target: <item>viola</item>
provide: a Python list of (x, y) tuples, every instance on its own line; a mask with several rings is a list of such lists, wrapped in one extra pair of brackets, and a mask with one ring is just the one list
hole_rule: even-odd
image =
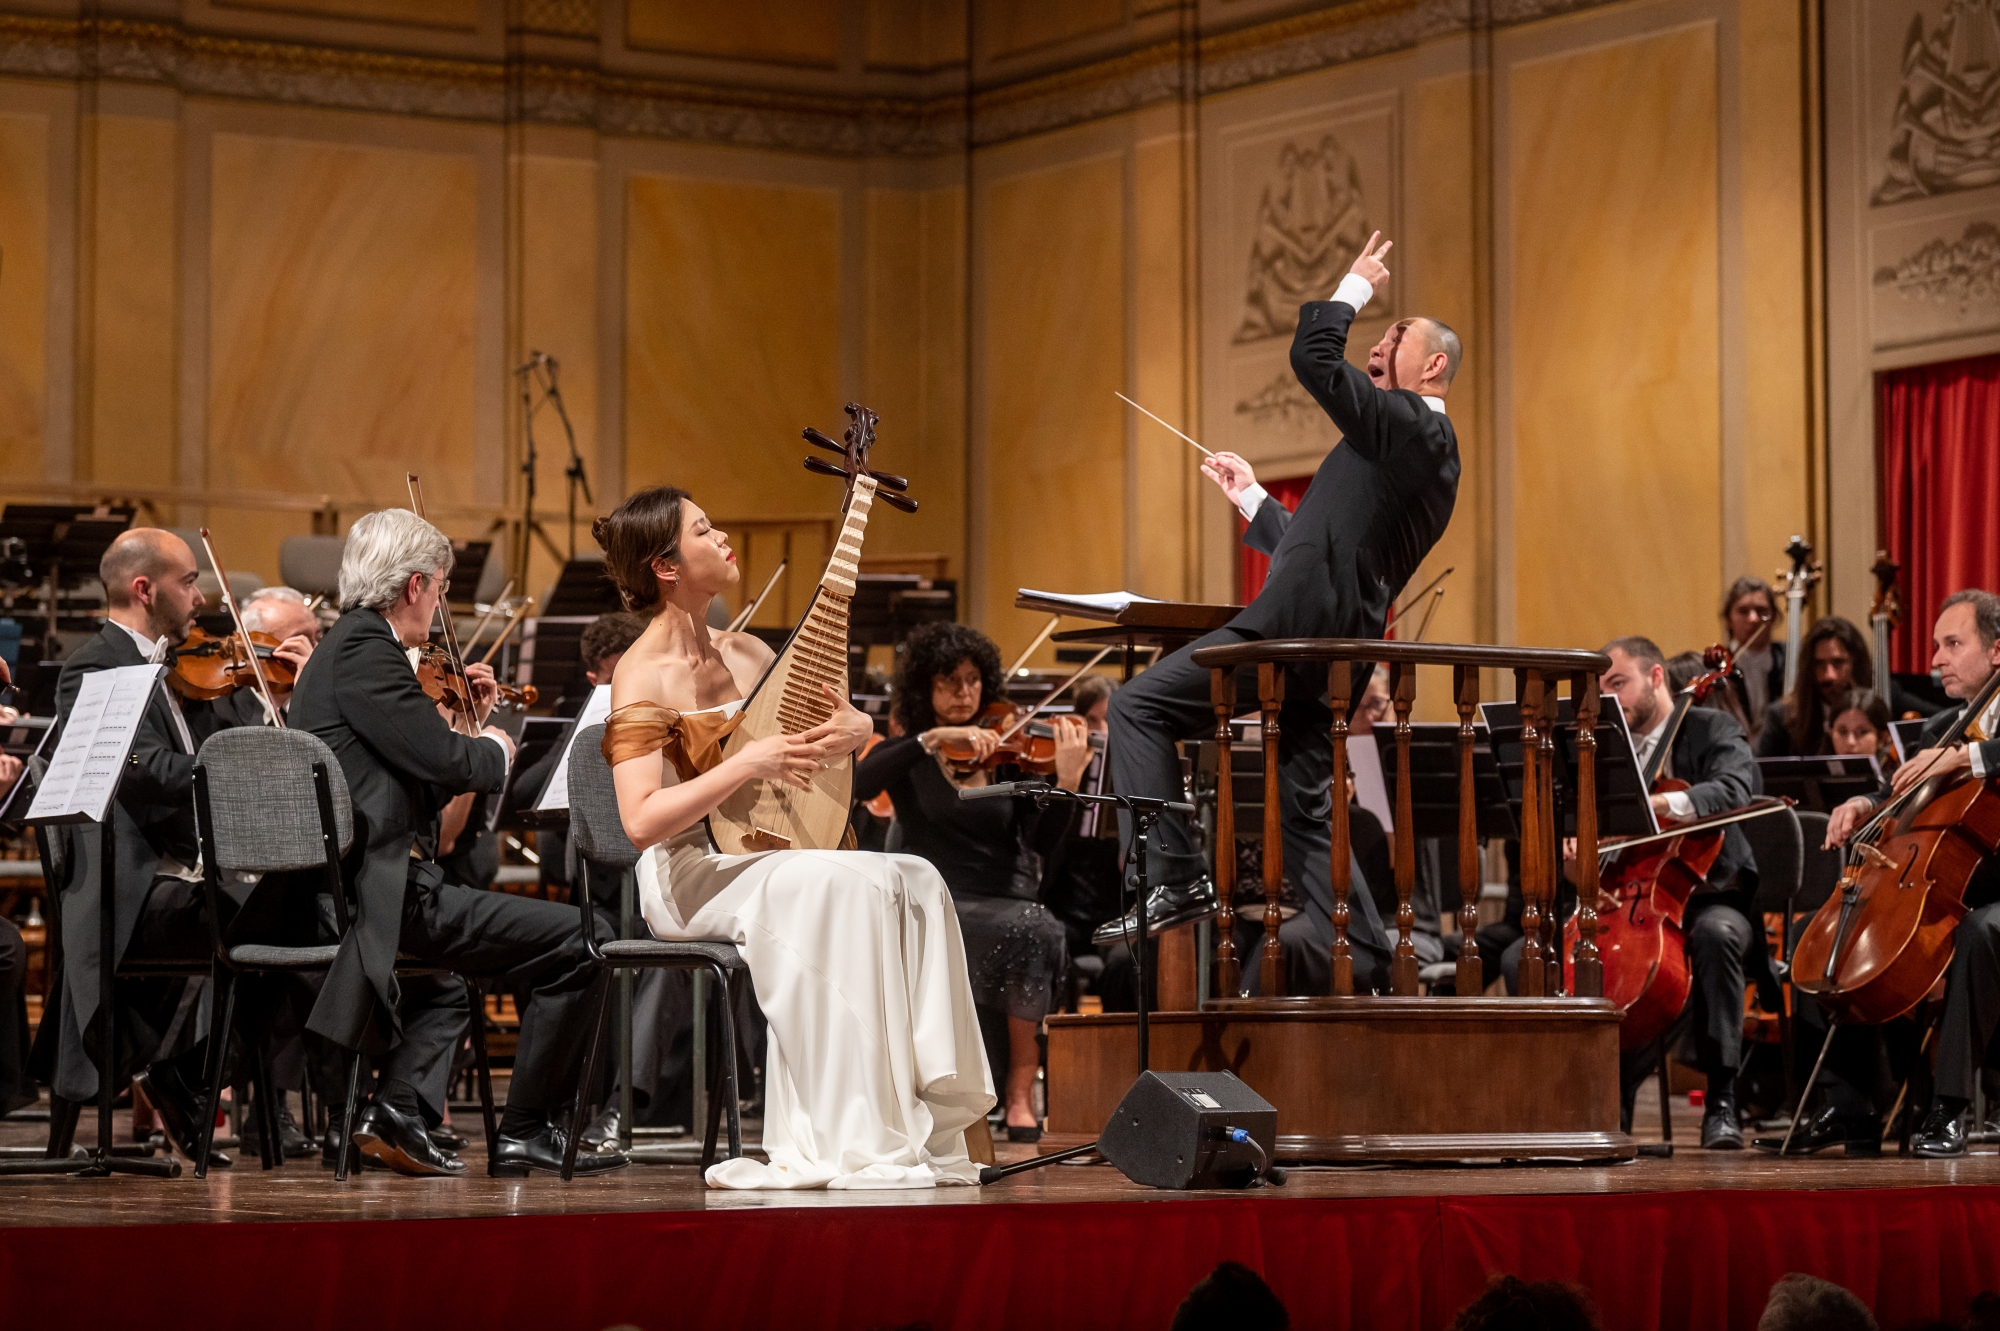
[[(178, 648), (175, 663), (167, 677), (168, 683), (182, 697), (194, 700), (210, 700), (227, 696), (239, 689), (258, 687), (257, 670), (251, 663), (238, 633), (213, 635), (196, 626)], [(296, 682), (296, 671), (291, 663), (272, 654), (281, 641), (272, 635), (253, 631), (247, 635), (267, 683), (274, 689), (290, 689)]]
[[(1846, 863), (1838, 887), (1805, 927), (1792, 956), (1792, 978), (1838, 1021), (1871, 1024), (1888, 1021), (1911, 1010), (1929, 994), (1952, 962), (1956, 926), (1966, 913), (1965, 892), (1981, 861), (2000, 847), (2000, 779), (1978, 779), (1963, 771), (1925, 778), (1888, 803), (1849, 837)], [(1930, 753), (1940, 753), (1963, 740), (1972, 721), (2000, 694), (2000, 672), (1993, 674)], [(1907, 761), (1927, 761), (1920, 753)]]
[[(470, 722), (476, 718), (476, 710), (466, 691), (469, 681), (454, 665), (450, 652), (438, 644), (426, 643), (418, 649), (417, 677), (427, 695)], [(500, 705), (519, 709), (531, 706), (538, 700), (538, 690), (532, 685), (516, 686), (497, 684)]]

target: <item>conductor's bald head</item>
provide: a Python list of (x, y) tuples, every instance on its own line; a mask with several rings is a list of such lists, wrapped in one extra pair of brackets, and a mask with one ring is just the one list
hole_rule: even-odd
[(133, 528), (118, 535), (101, 559), (99, 571), (113, 620), (152, 637), (167, 636), (177, 643), (185, 637), (193, 619), (205, 603), (196, 585), (198, 571), (192, 551), (184, 540), (170, 532), (155, 528)]
[(1366, 372), (1378, 387), (1410, 390), (1429, 396), (1445, 397), (1456, 373), (1463, 349), (1457, 333), (1439, 320), (1419, 316), (1393, 323), (1369, 355)]

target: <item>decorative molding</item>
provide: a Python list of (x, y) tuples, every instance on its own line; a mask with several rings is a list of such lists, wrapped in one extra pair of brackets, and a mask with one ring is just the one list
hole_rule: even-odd
[(1922, 13), (1912, 14), (1901, 62), (1902, 75), (1891, 124), (1891, 143), (1883, 174), (1870, 200), (1877, 205), (1977, 188), (2000, 181), (2000, 21), (2000, 0), (1951, 0), (1937, 26), (1926, 32)]
[(1325, 420), (1324, 412), (1298, 381), (1297, 376), (1288, 369), (1280, 372), (1255, 394), (1235, 404), (1234, 414), (1249, 418), (1254, 424), (1288, 433), (1303, 433)]
[[(835, 156), (934, 156), (1025, 137), (1154, 105), (1305, 73), (1398, 50), (1474, 26), (1472, 0), (1353, 0), (1318, 12), (1186, 42), (1161, 43), (1073, 69), (982, 90), (966, 96), (906, 97), (782, 92), (654, 78), (524, 58), (503, 61), (394, 54), (274, 40), (219, 37), (170, 23), (110, 18), (75, 20), (0, 15), (0, 75), (75, 80), (98, 78), (167, 85), (191, 95), (489, 122), (518, 121), (598, 128), (612, 134), (752, 146)], [(588, 40), (597, 36), (596, 7), (587, 0), (522, 0), (515, 30)], [(1610, 0), (1492, 0), (1493, 23), (1507, 25), (1614, 2)]]
[(1231, 341), (1238, 345), (1294, 334), (1300, 305), (1332, 289), (1366, 242), (1370, 231), (1357, 163), (1330, 131), (1313, 144), (1287, 141), (1279, 152), (1278, 179), (1264, 183), (1250, 248), (1241, 322)]
[(1982, 220), (1969, 223), (1958, 240), (1934, 239), (1892, 266), (1878, 269), (1873, 278), (1875, 286), (1893, 286), (1907, 299), (1956, 308), (1957, 315), (1964, 316), (1973, 306), (2000, 303), (2000, 226)]

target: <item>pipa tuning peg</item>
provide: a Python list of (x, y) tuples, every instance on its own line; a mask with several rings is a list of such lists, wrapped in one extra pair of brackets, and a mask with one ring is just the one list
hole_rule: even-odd
[(802, 431), (802, 437), (808, 442), (832, 452), (845, 455), (847, 451), (846, 447), (813, 427), (809, 426)]
[(887, 489), (900, 492), (908, 490), (908, 482), (906, 478), (891, 474), (870, 470), (869, 475), (881, 486)]
[(803, 459), (804, 465), (810, 471), (846, 479), (849, 475), (843, 467), (813, 456), (808, 456)]
[(913, 513), (917, 511), (919, 506), (918, 501), (901, 494), (886, 490), (877, 491), (876, 499), (906, 513)]

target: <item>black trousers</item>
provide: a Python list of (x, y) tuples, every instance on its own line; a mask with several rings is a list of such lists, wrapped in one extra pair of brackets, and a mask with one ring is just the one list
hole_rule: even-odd
[(544, 1113), (563, 1106), (573, 1094), (588, 1033), (588, 1005), (583, 1001), (594, 976), (575, 907), (447, 883), (431, 887), (412, 877), (405, 898), (400, 951), (419, 964), (434, 964), (454, 973), (401, 979), (403, 1039), (378, 1062), (378, 1077), (414, 1086), (432, 1118), (442, 1117), (455, 1050), (473, 1015), (461, 976), (493, 980), (531, 995), (521, 1014), (521, 1031), (508, 1098), (509, 1107)]
[(1940, 1095), (1973, 1100), (1980, 1068), (1993, 1065), (1995, 1029), (2000, 1029), (2000, 901), (1975, 908), (1964, 917), (1956, 928), (1954, 953), (1947, 975), (1946, 991), (1937, 1051), (1935, 1091)]
[(0, 1114), (35, 1102), (38, 1097), (36, 1085), (28, 1066), (30, 1045), (25, 997), (28, 950), (20, 930), (10, 920), (0, 917)]
[(1747, 894), (1732, 893), (1698, 897), (1689, 903), (1683, 923), (1691, 981), (1690, 999), (1684, 1014), (1659, 1041), (1621, 1054), (1621, 1082), (1628, 1105), (1637, 1088), (1656, 1067), (1663, 1041), (1670, 1049), (1686, 1037), (1692, 1040), (1696, 1067), (1709, 1078), (1710, 1094), (1733, 1094), (1733, 1082), (1742, 1065), (1743, 1018), (1746, 977), (1766, 946), (1761, 923), (1752, 923)]
[[(1330, 881), (1332, 748), (1323, 669), (1288, 669), (1280, 718), (1279, 756), (1284, 865), (1305, 895), (1304, 911), (1280, 930), (1280, 938), (1295, 937), (1301, 952), (1328, 958), (1323, 974), (1330, 976), (1332, 891)], [(1178, 740), (1212, 736), (1215, 724), (1208, 671), (1191, 662), (1195, 649), (1251, 641), (1251, 634), (1222, 628), (1155, 663), (1112, 696), (1108, 753), (1113, 787), (1118, 793), (1173, 800), (1184, 798)], [(1170, 813), (1158, 820), (1150, 840), (1146, 873), (1152, 884), (1190, 882), (1207, 870), (1194, 833), (1183, 816)], [(1362, 872), (1350, 849), (1351, 875), (1349, 938), (1354, 949), (1357, 991), (1364, 991), (1362, 977), (1388, 968), (1388, 940)], [(1121, 810), (1119, 827), (1129, 874), (1132, 833), (1130, 815)], [(1301, 968), (1310, 970), (1314, 962), (1302, 959)], [(1299, 991), (1288, 975), (1287, 988)]]

